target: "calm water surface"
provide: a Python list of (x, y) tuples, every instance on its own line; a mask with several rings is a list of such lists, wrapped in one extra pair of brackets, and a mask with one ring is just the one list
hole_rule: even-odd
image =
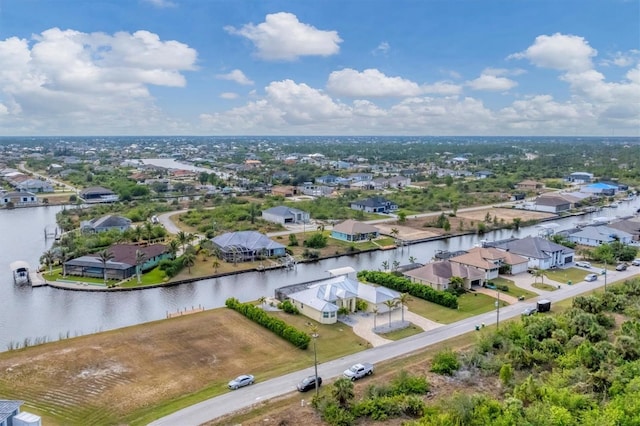
[[(402, 265), (408, 263), (411, 255), (423, 263), (431, 259), (437, 250), (455, 250), (468, 248), (479, 242), (479, 236), (472, 235), (414, 245), (389, 251), (382, 251), (321, 261), (310, 264), (301, 264), (291, 271), (278, 270), (267, 273), (251, 273), (206, 280), (172, 287), (122, 292), (83, 292), (59, 290), (45, 287), (14, 286), (9, 264), (16, 260), (26, 260), (33, 268), (37, 265), (40, 256), (54, 241), (44, 239), (44, 228), (55, 228), (55, 215), (62, 207), (48, 207), (7, 210), (0, 210), (0, 352), (7, 350), (10, 343), (24, 344), (25, 338), (32, 342), (38, 339), (57, 340), (61, 337), (87, 334), (162, 319), (170, 312), (201, 305), (208, 309), (222, 307), (226, 298), (235, 297), (242, 301), (255, 300), (262, 296), (273, 296), (275, 288), (329, 276), (327, 270), (350, 265), (356, 269), (380, 269), (383, 261), (388, 261), (390, 265), (397, 259)], [(557, 230), (570, 228), (578, 222), (601, 216), (611, 217), (632, 214), (640, 205), (640, 199), (629, 203), (625, 202), (617, 209), (607, 209), (591, 215), (555, 221), (558, 225)], [(508, 230), (492, 232), (480, 238), (490, 240), (537, 235), (538, 229), (533, 226), (516, 231)]]

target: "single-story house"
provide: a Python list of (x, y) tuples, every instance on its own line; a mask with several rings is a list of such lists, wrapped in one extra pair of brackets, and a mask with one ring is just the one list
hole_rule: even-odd
[(579, 190), (582, 192), (604, 196), (613, 196), (618, 190), (618, 185), (612, 185), (602, 182), (598, 182), (583, 187)]
[(106, 215), (99, 218), (95, 218), (88, 221), (81, 222), (81, 230), (84, 232), (103, 232), (115, 229), (122, 232), (128, 230), (131, 226), (132, 221), (128, 218), (116, 215)]
[(494, 173), (490, 171), (486, 170), (482, 170), (484, 171), (479, 171), (474, 173), (475, 177), (478, 179), (483, 179), (494, 176)]
[(39, 179), (29, 178), (15, 183), (15, 189), (21, 192), (46, 193), (54, 192), (54, 188), (49, 182)]
[(157, 266), (160, 261), (171, 257), (168, 247), (161, 244), (154, 244), (146, 246), (141, 246), (130, 244), (115, 244), (106, 249), (113, 257), (104, 265), (97, 254), (86, 255), (64, 262), (63, 267), (63, 275), (71, 275), (84, 276), (98, 278), (103, 278), (106, 268), (106, 274), (108, 279), (116, 279), (121, 280), (129, 278), (136, 275), (138, 265), (136, 265), (137, 257), (136, 252), (139, 251), (144, 254), (143, 263), (139, 266), (141, 271), (145, 271)]
[(303, 290), (288, 295), (289, 300), (293, 303), (302, 314), (323, 324), (337, 323), (337, 313), (340, 308), (344, 308), (351, 312), (356, 311), (356, 300), (362, 300), (367, 302), (367, 312), (373, 312), (384, 313), (390, 311), (385, 302), (391, 300), (396, 300), (400, 297), (400, 293), (382, 286), (374, 286), (360, 282), (343, 274), (315, 283)]
[(315, 182), (322, 185), (329, 185), (336, 184), (338, 181), (339, 177), (334, 175), (325, 175), (315, 179)]
[(366, 241), (377, 238), (379, 235), (379, 230), (375, 226), (349, 219), (334, 226), (331, 232), (331, 237), (339, 240), (351, 242)]
[(566, 181), (580, 184), (589, 183), (593, 180), (594, 176), (593, 174), (585, 172), (574, 172), (565, 178)]
[(596, 247), (604, 243), (610, 243), (617, 240), (624, 244), (630, 244), (633, 240), (633, 235), (625, 231), (602, 225), (600, 226), (587, 226), (578, 231), (568, 235), (568, 240), (577, 244), (578, 244)]
[(284, 206), (277, 206), (266, 210), (262, 211), (262, 218), (267, 221), (275, 223), (286, 224), (308, 223), (310, 220), (310, 213), (297, 209)]
[(540, 182), (532, 180), (523, 180), (515, 185), (516, 188), (522, 190), (529, 191), (533, 191), (544, 188), (544, 184)]
[(275, 186), (271, 188), (271, 191), (272, 195), (276, 196), (291, 197), (298, 195), (299, 192), (297, 188), (293, 186)]
[(626, 232), (632, 235), (632, 239), (636, 241), (640, 240), (640, 218), (636, 218), (631, 219), (627, 219), (610, 223), (608, 226), (617, 230)]
[(351, 209), (364, 211), (368, 213), (388, 213), (396, 211), (398, 209), (398, 205), (381, 197), (372, 197), (366, 199), (352, 202), (350, 206)]
[(563, 198), (559, 197), (551, 196), (541, 196), (536, 198), (535, 205), (535, 210), (540, 211), (552, 213), (558, 213), (570, 210), (571, 206), (571, 203)]
[(114, 192), (109, 189), (103, 187), (97, 186), (92, 187), (80, 191), (79, 196), (87, 203), (118, 202), (118, 196)]
[(465, 288), (470, 290), (472, 286), (481, 286), (485, 278), (485, 271), (459, 263), (451, 262), (445, 260), (429, 263), (421, 267), (404, 272), (403, 275), (411, 280), (412, 282), (427, 285), (436, 290), (442, 291), (447, 289), (450, 283), (450, 279), (455, 276), (463, 279)]
[(513, 254), (518, 255), (528, 260), (528, 267), (532, 268), (547, 269), (564, 266), (573, 263), (575, 254), (573, 249), (552, 242), (544, 238), (531, 236), (524, 238), (510, 241), (498, 244), (495, 247)]
[(0, 195), (0, 205), (5, 205), (12, 202), (14, 206), (21, 206), (36, 205), (40, 203), (36, 195), (30, 192), (2, 192)]
[(287, 254), (285, 246), (270, 239), (266, 236), (256, 231), (240, 231), (238, 232), (226, 233), (215, 237), (211, 240), (213, 246), (219, 250), (222, 258), (228, 262), (238, 262), (253, 261), (262, 257), (283, 257)]

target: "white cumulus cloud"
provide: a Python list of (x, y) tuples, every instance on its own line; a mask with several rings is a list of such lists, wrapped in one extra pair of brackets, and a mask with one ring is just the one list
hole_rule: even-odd
[(471, 81), (467, 82), (467, 87), (468, 86), (474, 90), (483, 91), (497, 91), (502, 92), (507, 91), (516, 86), (517, 86), (517, 82), (507, 78), (489, 74), (483, 73), (481, 76)]
[(216, 78), (224, 80), (234, 81), (235, 82), (242, 85), (253, 85), (254, 81), (250, 80), (240, 69), (235, 69), (230, 72), (226, 74), (220, 74), (216, 75)]
[(592, 58), (597, 55), (597, 51), (591, 47), (584, 38), (579, 36), (557, 33), (552, 35), (541, 35), (536, 38), (534, 44), (528, 47), (525, 51), (510, 55), (509, 58), (522, 59), (527, 59), (538, 67), (549, 68), (558, 70), (578, 72), (592, 68)]
[(291, 61), (303, 56), (329, 56), (337, 54), (340, 49), (339, 45), (342, 41), (337, 32), (321, 30), (299, 21), (295, 14), (284, 12), (267, 15), (264, 22), (257, 25), (251, 24), (246, 24), (240, 28), (226, 25), (225, 29), (228, 33), (245, 37), (253, 43), (257, 50), (257, 56), (265, 60), (278, 60)]
[(342, 70), (332, 72), (329, 76), (327, 84), (327, 90), (332, 93), (339, 96), (358, 97), (370, 98), (371, 97), (401, 97), (414, 96), (420, 94), (421, 90), (417, 83), (398, 77), (390, 77), (376, 69), (368, 69), (361, 72), (348, 68)]

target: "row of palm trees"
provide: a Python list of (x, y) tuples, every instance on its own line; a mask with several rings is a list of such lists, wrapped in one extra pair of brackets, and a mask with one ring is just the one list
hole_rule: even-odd
[[(398, 260), (394, 260), (391, 265), (391, 269), (392, 271), (396, 271), (399, 267), (400, 266), (400, 262)], [(390, 267), (389, 261), (386, 260), (381, 263), (381, 266), (384, 271), (389, 271)], [(414, 256), (410, 256), (409, 259), (409, 263), (412, 264), (416, 262), (417, 260)]]

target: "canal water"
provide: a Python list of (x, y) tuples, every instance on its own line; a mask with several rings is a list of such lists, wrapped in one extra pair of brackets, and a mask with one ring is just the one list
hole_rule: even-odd
[[(262, 296), (273, 296), (277, 287), (328, 277), (328, 269), (350, 266), (357, 270), (368, 269), (381, 269), (384, 261), (391, 265), (396, 260), (405, 265), (413, 255), (421, 264), (429, 261), (438, 250), (456, 250), (467, 249), (479, 243), (480, 239), (493, 240), (538, 235), (540, 229), (536, 227), (523, 227), (519, 231), (501, 230), (488, 233), (483, 236), (470, 235), (412, 245), (393, 250), (372, 252), (324, 260), (307, 264), (300, 264), (293, 270), (277, 270), (266, 273), (246, 273), (163, 288), (121, 292), (82, 292), (14, 285), (9, 264), (16, 260), (25, 260), (35, 269), (40, 256), (53, 243), (52, 239), (45, 240), (44, 231), (55, 229), (55, 215), (63, 206), (0, 210), (0, 352), (6, 351), (9, 347), (44, 340), (49, 341), (108, 330), (166, 318), (167, 313), (199, 306), (209, 309), (221, 307), (227, 298), (235, 297), (242, 301), (255, 300)], [(596, 217), (610, 217), (632, 215), (640, 205), (640, 198), (630, 202), (623, 202), (618, 209), (606, 209), (589, 215), (546, 222), (558, 224), (556, 231), (573, 227), (577, 223), (591, 220)]]

